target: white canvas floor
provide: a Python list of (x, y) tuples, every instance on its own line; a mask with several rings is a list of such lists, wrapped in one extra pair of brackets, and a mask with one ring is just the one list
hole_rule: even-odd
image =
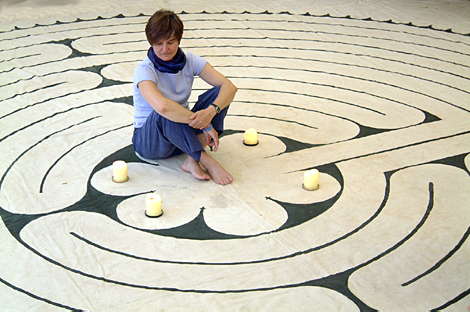
[[(236, 1), (227, 6), (211, 1), (68, 1), (8, 1), (1, 3), (0, 56), (0, 311), (315, 311), (466, 311), (470, 306), (470, 178), (470, 6), (468, 1), (311, 1)], [(147, 18), (160, 6), (178, 11), (186, 26), (182, 47), (204, 57), (240, 88), (229, 112), (220, 152), (212, 153), (236, 178), (229, 187), (197, 181), (179, 169), (181, 158), (168, 159), (152, 166), (137, 159), (132, 151), (132, 74), (136, 63), (144, 57), (147, 47), (143, 30)], [(144, 216), (145, 194), (155, 190), (163, 197), (164, 215), (153, 220)], [(111, 163), (117, 159), (128, 161), (130, 181), (120, 184), (111, 182)], [(321, 173), (320, 190), (308, 192), (301, 187), (304, 170), (318, 168)], [(254, 127), (260, 132), (260, 145), (249, 147), (242, 144), (243, 130)], [(209, 86), (196, 79), (191, 102)]]

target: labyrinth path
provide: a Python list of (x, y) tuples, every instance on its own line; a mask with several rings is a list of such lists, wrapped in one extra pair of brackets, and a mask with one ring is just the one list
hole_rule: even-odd
[[(174, 311), (276, 311), (466, 311), (470, 304), (470, 36), (452, 32), (384, 21), (280, 13), (180, 13), (186, 27), (181, 47), (201, 56), (234, 82), (239, 90), (229, 111), (220, 151), (212, 154), (234, 174), (235, 184), (224, 186), (195, 180), (179, 170), (180, 158), (165, 160), (156, 165), (140, 161), (132, 150), (132, 78), (135, 65), (145, 57), (148, 46), (143, 29), (149, 15), (103, 17), (0, 31), (0, 218), (1, 255), (0, 292), (4, 294), (1, 311), (54, 311), (73, 310), (96, 311), (152, 311), (165, 308)], [(163, 196), (165, 214), (153, 220), (144, 216), (145, 195), (154, 190)], [(118, 184), (111, 182), (111, 163), (119, 159), (128, 162), (130, 182)], [(315, 168), (321, 171), (321, 185), (318, 191), (306, 191), (301, 187), (304, 170)], [(244, 129), (257, 128), (261, 144), (251, 147), (241, 144)], [(196, 78), (191, 103), (210, 86)]]

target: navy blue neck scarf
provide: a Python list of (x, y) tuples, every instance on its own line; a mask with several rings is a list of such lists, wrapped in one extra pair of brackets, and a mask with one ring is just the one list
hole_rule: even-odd
[(186, 57), (180, 47), (172, 60), (168, 61), (164, 61), (157, 56), (154, 51), (152, 47), (150, 47), (147, 54), (148, 58), (150, 59), (156, 69), (161, 72), (175, 74), (182, 70), (186, 63)]

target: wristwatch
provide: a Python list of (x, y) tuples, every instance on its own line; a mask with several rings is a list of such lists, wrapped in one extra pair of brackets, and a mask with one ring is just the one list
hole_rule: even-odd
[(209, 104), (214, 107), (216, 111), (216, 114), (218, 114), (221, 110), (219, 106), (213, 103)]

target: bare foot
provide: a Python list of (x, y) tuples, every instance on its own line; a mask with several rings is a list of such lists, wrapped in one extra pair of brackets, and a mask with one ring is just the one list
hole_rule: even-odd
[(189, 156), (188, 155), (186, 159), (184, 162), (181, 166), (182, 170), (186, 172), (191, 173), (193, 177), (199, 180), (209, 180), (210, 178), (206, 171), (204, 171), (196, 160)]
[(201, 157), (200, 161), (201, 165), (205, 167), (208, 171), (212, 179), (218, 184), (225, 185), (229, 184), (233, 182), (233, 178), (231, 174), (224, 169), (218, 162), (205, 152), (203, 150), (201, 153)]

